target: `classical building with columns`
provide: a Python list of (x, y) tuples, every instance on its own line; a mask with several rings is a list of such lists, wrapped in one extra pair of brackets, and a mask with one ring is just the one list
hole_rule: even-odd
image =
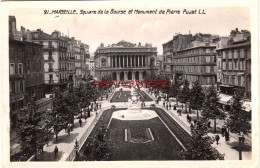
[(113, 80), (142, 80), (153, 71), (157, 74), (158, 68), (156, 63), (157, 57), (157, 47), (154, 47), (150, 44), (145, 44), (143, 47), (140, 42), (138, 45), (125, 41), (121, 41), (116, 44), (109, 45), (105, 48), (103, 43), (98, 48), (95, 53), (94, 60), (95, 58), (95, 75), (99, 80), (106, 77), (111, 76)]

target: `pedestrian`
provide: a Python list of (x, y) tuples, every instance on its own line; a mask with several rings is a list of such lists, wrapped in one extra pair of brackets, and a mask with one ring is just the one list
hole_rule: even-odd
[(222, 137), (226, 136), (225, 135), (225, 126), (223, 124), (221, 131)]
[(165, 107), (165, 100), (163, 103), (163, 107)]
[(100, 110), (102, 106), (101, 103), (99, 104), (100, 108)]
[(81, 128), (82, 125), (82, 121), (80, 117), (79, 122)]
[(106, 100), (108, 100), (108, 93), (106, 96)]
[(225, 129), (225, 140), (228, 141), (229, 141), (229, 131), (228, 133), (227, 129)]
[(70, 136), (70, 133), (71, 129), (69, 125), (67, 129), (68, 136)]
[(187, 121), (189, 121), (190, 116), (189, 115), (188, 113), (186, 119), (187, 117)]
[(166, 104), (166, 108), (168, 111), (168, 104)]
[(58, 148), (59, 147), (55, 146), (54, 153), (54, 154), (56, 160), (58, 156)]
[(86, 123), (87, 117), (86, 113), (84, 116), (85, 121)]
[(208, 128), (212, 127), (211, 126), (211, 122), (209, 120), (207, 126), (208, 124)]
[(96, 112), (96, 118), (98, 116), (98, 112)]
[(169, 103), (169, 109), (171, 109), (171, 103)]
[(217, 144), (217, 146), (220, 139), (219, 135), (217, 134), (215, 137)]

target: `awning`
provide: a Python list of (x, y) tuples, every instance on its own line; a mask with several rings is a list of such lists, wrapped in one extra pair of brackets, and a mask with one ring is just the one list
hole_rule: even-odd
[(252, 110), (251, 107), (251, 102), (249, 101), (245, 101), (242, 106), (244, 110), (244, 111), (249, 112)]
[(218, 101), (222, 104), (229, 104), (231, 99), (232, 99), (232, 96), (231, 96), (224, 94), (221, 93), (219, 96), (220, 100)]

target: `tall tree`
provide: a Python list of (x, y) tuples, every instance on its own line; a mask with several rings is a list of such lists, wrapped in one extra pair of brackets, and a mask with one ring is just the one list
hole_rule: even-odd
[(176, 99), (176, 103), (178, 107), (178, 100), (180, 99), (178, 99), (181, 89), (180, 90), (181, 83), (181, 81), (180, 83), (177, 79), (173, 85), (172, 90), (173, 97), (177, 98)]
[(195, 109), (193, 110), (197, 110), (197, 117), (199, 117), (198, 109), (199, 111), (202, 107), (204, 100), (204, 98), (205, 94), (204, 96), (203, 90), (201, 86), (198, 81), (195, 81), (193, 84), (191, 91), (190, 98), (190, 108)]
[[(229, 120), (228, 125), (229, 127), (231, 132), (238, 134), (240, 136), (242, 133), (246, 135), (247, 134), (251, 132), (251, 127), (250, 120), (246, 113), (243, 109), (242, 104), (242, 100), (243, 92), (239, 91), (236, 91), (234, 95), (232, 100), (231, 111), (229, 112), (230, 122)], [(239, 159), (242, 160), (242, 154), (241, 145), (239, 148)]]
[(181, 152), (180, 155), (184, 160), (224, 160), (224, 155), (220, 154), (217, 150), (212, 147), (211, 145), (214, 141), (214, 138), (209, 136), (208, 137), (208, 133), (206, 125), (202, 124), (198, 124), (200, 125), (195, 129), (192, 130), (192, 142), (191, 140), (187, 148), (187, 149)]
[(188, 80), (185, 79), (183, 82), (182, 88), (181, 91), (180, 91), (178, 96), (179, 100), (182, 104), (185, 103), (185, 110), (187, 113), (187, 102), (189, 101), (190, 95), (190, 91), (189, 84)]
[(53, 90), (54, 94), (53, 102), (52, 119), (52, 123), (54, 130), (54, 132), (56, 136), (56, 141), (58, 141), (58, 134), (62, 129), (66, 128), (66, 124), (70, 121), (70, 116), (68, 112), (67, 111), (66, 106), (66, 102), (64, 97), (62, 93), (59, 88), (55, 87)]
[(220, 108), (219, 103), (218, 104), (219, 100), (218, 94), (217, 92), (213, 86), (211, 86), (207, 89), (203, 106), (202, 115), (205, 119), (210, 119), (214, 120), (214, 132), (216, 132), (216, 120), (218, 119), (222, 120), (225, 119), (226, 115), (224, 111)]
[(51, 133), (51, 128), (47, 126), (45, 122), (44, 113), (39, 111), (37, 106), (36, 103), (36, 99), (33, 95), (30, 101), (27, 105), (26, 109), (20, 111), (19, 115), (18, 126), (19, 124), (18, 131), (19, 135), (20, 133), (20, 138), (19, 142), (21, 146), (21, 151), (28, 156), (34, 153), (35, 155), (35, 159), (37, 159), (37, 149), (39, 149), (45, 144), (49, 141), (50, 137), (49, 133)]

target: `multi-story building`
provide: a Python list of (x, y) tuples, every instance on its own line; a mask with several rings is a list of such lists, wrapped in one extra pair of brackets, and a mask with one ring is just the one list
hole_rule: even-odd
[(75, 54), (74, 45), (74, 41), (75, 40), (71, 39), (67, 42), (67, 52), (68, 58), (69, 68), (68, 72), (69, 76), (69, 81), (73, 81), (73, 86), (76, 87), (76, 77), (75, 62)]
[(143, 47), (140, 42), (138, 46), (132, 43), (124, 41), (120, 41), (119, 43), (106, 46), (105, 48), (103, 43), (98, 48), (95, 53), (94, 60), (95, 58), (95, 75), (97, 79), (101, 79), (107, 76), (112, 76), (112, 80), (143, 80), (145, 76), (146, 76), (153, 71), (156, 73), (158, 71), (158, 67), (156, 66), (157, 54), (157, 48), (152, 46), (151, 44), (147, 44)]
[(238, 29), (232, 30), (229, 37), (221, 40), (218, 44), (217, 50), (218, 54), (218, 88), (221, 93), (232, 96), (236, 90), (240, 90), (244, 92), (247, 99), (251, 99), (251, 45), (250, 38), (251, 40), (251, 35), (249, 31), (245, 30), (238, 31)]
[(193, 82), (197, 81), (204, 87), (216, 84), (216, 44), (219, 38), (218, 36), (209, 34), (204, 34), (198, 33), (193, 36), (190, 34), (186, 35), (178, 34), (174, 36), (172, 40), (164, 44), (163, 43), (164, 63), (164, 68), (166, 72), (170, 79), (177, 80), (187, 79), (189, 82)]
[(44, 76), (46, 88), (46, 92), (48, 93), (52, 93), (53, 87), (57, 86), (64, 89), (68, 86), (68, 84), (74, 82), (70, 80), (69, 75), (70, 75), (69, 70), (69, 58), (67, 54), (67, 38), (63, 36), (62, 37), (60, 32), (55, 30), (51, 35), (48, 34), (39, 29), (36, 30), (31, 32), (32, 36), (32, 41), (39, 44), (43, 45), (44, 66), (44, 70), (45, 74)]
[(81, 54), (82, 62), (81, 60), (82, 74), (83, 78), (86, 78), (90, 73), (89, 69), (88, 68), (86, 63), (89, 59), (89, 46), (87, 44), (81, 43)]
[(29, 42), (25, 42), (24, 40), (25, 46), (24, 63), (25, 85), (26, 92), (28, 97), (30, 97), (35, 94), (36, 101), (45, 97), (45, 93), (44, 74), (44, 67), (43, 50), (42, 52), (43, 45), (40, 45), (35, 43)]
[(36, 44), (31, 42), (25, 41), (29, 37), (27, 33), (23, 27), (22, 27), (21, 31), (17, 31), (16, 26), (16, 20), (14, 16), (9, 16), (9, 25), (12, 27), (9, 27), (9, 59), (10, 69), (9, 67), (10, 75), (10, 113), (12, 124), (17, 113), (14, 111), (21, 109), (27, 103), (29, 98), (34, 94), (37, 101), (45, 96), (44, 76), (43, 65), (43, 58), (42, 45)]
[(91, 58), (90, 56), (90, 61), (89, 65), (90, 69), (90, 75), (94, 77), (95, 75), (95, 61), (93, 55)]
[(26, 100), (25, 95), (26, 95), (25, 88), (25, 83), (24, 66), (25, 44), (24, 42), (15, 40), (9, 39), (9, 83), (10, 89), (9, 87), (10, 95), (10, 110), (11, 122), (12, 120), (12, 116), (14, 116), (15, 111), (21, 108), (26, 104)]
[(163, 48), (163, 68), (164, 72), (169, 79), (172, 79), (173, 77), (173, 63), (172, 65), (173, 57), (173, 40), (170, 40), (169, 42), (162, 44)]

